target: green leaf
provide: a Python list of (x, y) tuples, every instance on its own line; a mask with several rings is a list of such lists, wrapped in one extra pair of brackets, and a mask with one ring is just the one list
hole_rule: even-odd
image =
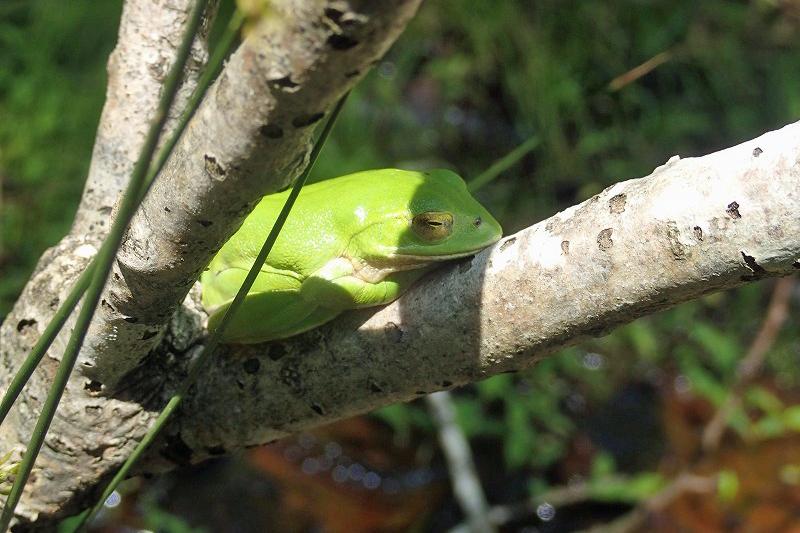
[(717, 479), (717, 495), (721, 502), (732, 502), (735, 498), (739, 489), (739, 481), (736, 472), (731, 470), (723, 470), (719, 472)]
[(734, 370), (740, 354), (740, 350), (735, 338), (732, 336), (715, 328), (707, 323), (701, 322), (696, 322), (691, 329), (691, 338), (697, 342), (711, 357), (717, 368), (722, 371), (731, 372)]
[(593, 498), (603, 501), (625, 502), (634, 503), (644, 500), (658, 493), (665, 486), (665, 481), (662, 475), (654, 472), (645, 472), (628, 478), (622, 477), (603, 477), (590, 481), (590, 492)]
[(800, 432), (800, 405), (794, 405), (783, 410), (782, 416), (783, 422), (787, 429), (792, 430), (790, 431)]
[(749, 388), (746, 393), (745, 398), (748, 404), (753, 406), (768, 414), (777, 414), (782, 411), (784, 406), (782, 401), (770, 391), (763, 387), (757, 385)]
[(510, 468), (518, 468), (531, 463), (535, 445), (536, 433), (530, 423), (527, 411), (522, 405), (515, 403), (506, 403), (506, 415), (505, 419), (507, 428), (507, 433), (504, 443), (504, 454), (507, 466)]

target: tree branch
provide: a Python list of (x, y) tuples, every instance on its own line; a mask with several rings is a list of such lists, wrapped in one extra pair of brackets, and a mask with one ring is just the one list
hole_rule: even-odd
[[(283, 342), (232, 348), (219, 356), (199, 382), (181, 420), (172, 427), (168, 442), (181, 444), (178, 463), (249, 445), (266, 442), (300, 430), (497, 374), (525, 368), (554, 351), (666, 307), (767, 276), (784, 276), (800, 270), (800, 122), (706, 157), (670, 161), (645, 178), (618, 183), (590, 199), (503, 240), (488, 251), (434, 273), (399, 300), (375, 313), (371, 310), (351, 313), (321, 328)], [(154, 453), (151, 469), (162, 466)]]
[[(155, 112), (160, 91), (175, 55), (194, 0), (176, 0), (169, 2), (153, 0), (127, 0), (123, 8), (117, 45), (107, 61), (108, 83), (105, 103), (98, 127), (88, 178), (72, 230), (73, 234), (94, 236), (98, 242), (104, 237), (109, 216), (114, 204), (126, 185), (143, 142), (148, 125)], [(195, 41), (182, 85), (173, 107), (167, 127), (168, 131), (195, 85), (199, 73), (207, 58), (207, 39), (209, 25), (207, 21), (199, 38)], [(210, 10), (209, 16), (215, 11), (215, 7)]]
[(386, 52), (415, 12), (420, 0), (359, 0), (320, 2), (313, 0), (287, 0), (271, 3), (269, 15), (255, 27), (232, 57), (192, 121), (133, 221), (105, 295), (106, 305), (99, 310), (81, 356), (82, 369), (109, 391), (158, 344), (169, 318), (212, 257), (263, 195), (290, 184), (304, 168), (313, 127), (340, 97)]

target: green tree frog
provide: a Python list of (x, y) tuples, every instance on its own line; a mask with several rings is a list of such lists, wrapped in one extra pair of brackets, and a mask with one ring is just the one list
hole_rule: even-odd
[[(488, 211), (471, 196), (462, 178), (447, 169), (421, 172), (392, 169), (380, 169), (361, 172), (308, 185), (302, 189), (288, 218), (254, 284), (226, 330), (223, 339), (229, 343), (253, 343), (288, 337), (322, 325), (346, 310), (386, 304), (394, 300), (436, 263), (473, 254), (499, 240), (502, 234), (501, 227)], [(288, 191), (264, 196), (234, 235), (223, 245), (201, 277), (203, 305), (209, 314), (209, 329), (215, 328), (241, 285), (286, 199)]]

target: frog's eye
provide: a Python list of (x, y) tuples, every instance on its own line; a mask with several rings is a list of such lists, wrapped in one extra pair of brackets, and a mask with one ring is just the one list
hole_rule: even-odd
[(430, 242), (434, 242), (442, 240), (450, 236), (453, 228), (453, 215), (447, 212), (432, 212), (419, 213), (412, 220), (412, 228), (417, 235), (424, 240)]

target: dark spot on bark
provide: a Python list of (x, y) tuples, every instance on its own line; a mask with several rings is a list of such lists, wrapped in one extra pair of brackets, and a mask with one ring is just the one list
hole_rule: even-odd
[(612, 197), (609, 201), (609, 207), (610, 213), (614, 214), (618, 214), (624, 212), (626, 203), (626, 193), (621, 193)]
[(123, 320), (129, 323), (136, 323), (138, 322), (138, 318), (131, 316), (127, 316), (129, 317), (125, 317)]
[(346, 78), (350, 78), (358, 76), (360, 73), (360, 71), (358, 70), (351, 70), (353, 71), (346, 72), (345, 75)]
[(164, 209), (165, 212), (170, 213), (171, 213), (171, 212), (170, 208), (165, 206)]
[(501, 372), (501, 373), (506, 374), (515, 374), (519, 372), (519, 371), (515, 369), (510, 369), (512, 370), (506, 370)]
[(397, 343), (401, 342), (403, 338), (404, 332), (401, 327), (397, 324), (393, 322), (388, 322), (384, 331), (387, 339), (391, 342)]
[(243, 390), (245, 387), (245, 383), (242, 381), (238, 379), (237, 378), (236, 383), (237, 385), (240, 390)]
[(37, 321), (34, 319), (23, 319), (18, 322), (18, 323), (16, 327), (17, 331), (20, 332), (29, 327), (33, 326), (37, 324)]
[(250, 374), (254, 374), (258, 372), (260, 368), (260, 363), (259, 359), (255, 358), (248, 358), (243, 364), (243, 368), (246, 373)]
[(57, 297), (53, 297), (49, 303), (49, 307), (52, 309), (55, 309), (58, 305), (60, 303), (60, 299)]
[(288, 387), (293, 393), (298, 394), (303, 391), (303, 385), (302, 378), (298, 370), (289, 364), (280, 369), (279, 375), (281, 382)]
[(299, 115), (292, 119), (292, 125), (296, 128), (301, 128), (309, 126), (313, 124), (323, 118), (324, 113), (320, 112), (309, 114)]
[(148, 340), (154, 337), (158, 334), (158, 330), (153, 330), (149, 331), (145, 331), (142, 336), (141, 340)]
[(343, 34), (334, 34), (329, 37), (327, 42), (332, 49), (342, 51), (347, 50), (352, 48), (358, 45), (359, 41), (350, 36)]
[(179, 466), (189, 466), (191, 463), (192, 450), (185, 442), (179, 433), (175, 435), (168, 435), (165, 439), (165, 446), (161, 449), (160, 453), (163, 457)]
[(418, 395), (427, 395), (428, 393), (424, 391), (416, 391), (415, 394)]
[(670, 248), (671, 251), (675, 260), (686, 260), (686, 253), (684, 245), (680, 241), (680, 231), (677, 225), (674, 221), (669, 221), (667, 224), (667, 236)]
[(793, 268), (798, 269), (800, 269), (800, 260), (793, 262)]
[(312, 410), (314, 410), (318, 415), (322, 415), (321, 416), (325, 414), (323, 409), (319, 404), (313, 403), (310, 406)]
[(776, 238), (780, 238), (784, 237), (784, 232), (781, 226), (773, 225), (768, 228), (767, 232), (770, 237)]
[(759, 148), (761, 147), (755, 147), (752, 153), (753, 157), (758, 157), (763, 153), (763, 149)]
[(703, 232), (701, 227), (699, 226), (694, 226), (693, 228), (694, 234), (697, 239), (697, 240), (702, 241), (703, 239)]
[(379, 393), (383, 392), (383, 390), (379, 385), (374, 382), (370, 382), (370, 389), (372, 393)]
[(218, 163), (215, 157), (205, 154), (204, 157), (204, 168), (206, 172), (211, 178), (215, 179), (219, 179), (224, 178), (226, 172), (224, 168)]
[(283, 135), (283, 130), (280, 126), (273, 124), (267, 124), (259, 127), (259, 133), (263, 136), (272, 139), (280, 139)]
[(567, 240), (565, 240), (561, 242), (561, 248), (563, 255), (567, 255), (569, 254), (569, 250), (570, 242)]
[(338, 24), (344, 14), (344, 12), (336, 8), (328, 6), (324, 10), (324, 15), (332, 21)]
[(726, 208), (726, 212), (731, 218), (736, 219), (740, 219), (741, 217), (739, 210), (740, 205), (736, 201), (732, 201)]
[(113, 275), (115, 280), (119, 281), (121, 278), (119, 274), (115, 272)]
[(767, 271), (760, 265), (759, 265), (754, 257), (747, 254), (743, 251), (740, 251), (744, 262), (747, 267), (755, 274), (763, 274)]
[(222, 446), (214, 446), (212, 447), (207, 447), (206, 449), (209, 454), (212, 455), (218, 456), (219, 455), (223, 455), (226, 453), (226, 449)]
[(212, 221), (206, 220), (198, 220), (198, 222), (201, 226), (206, 227), (208, 227), (212, 225), (213, 223)]
[(89, 392), (96, 393), (101, 392), (102, 388), (102, 383), (94, 380), (89, 380), (84, 385), (84, 389)]
[(102, 299), (101, 302), (101, 306), (108, 308), (111, 312), (115, 311), (115, 310), (112, 305), (108, 303), (105, 299)]
[(453, 385), (453, 384), (451, 381), (445, 380), (441, 382), (441, 386), (444, 387), (449, 387)]
[(609, 250), (613, 245), (613, 241), (611, 237), (614, 231), (610, 228), (607, 228), (598, 233), (597, 240), (598, 246), (600, 250), (605, 251)]
[(294, 89), (300, 85), (293, 81), (289, 75), (276, 79), (270, 80), (272, 84), (280, 88), (287, 89)]
[(286, 351), (285, 347), (281, 344), (270, 345), (267, 355), (273, 361), (277, 361), (286, 355)]
[(499, 250), (502, 252), (503, 251), (516, 242), (516, 237), (511, 237), (500, 244)]

